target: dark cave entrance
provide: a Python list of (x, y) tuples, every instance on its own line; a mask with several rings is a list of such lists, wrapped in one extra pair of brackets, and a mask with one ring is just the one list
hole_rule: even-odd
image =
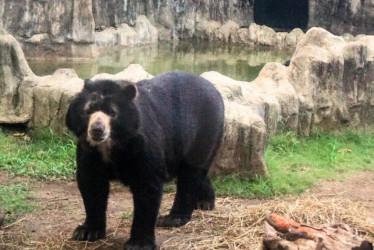
[(261, 25), (265, 25), (274, 29), (277, 31), (287, 31), (291, 30), (295, 28), (300, 28), (306, 30), (308, 25), (309, 13), (309, 7), (308, 0), (255, 0), (254, 9), (254, 19), (255, 23)]

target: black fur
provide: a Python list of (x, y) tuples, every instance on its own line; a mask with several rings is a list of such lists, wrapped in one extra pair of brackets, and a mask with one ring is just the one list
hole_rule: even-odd
[[(71, 103), (66, 118), (66, 126), (78, 137), (77, 148), (77, 181), (85, 205), (86, 219), (83, 225), (77, 227), (73, 235), (75, 240), (94, 240), (105, 237), (107, 200), (109, 191), (109, 181), (116, 179), (129, 186), (134, 199), (134, 215), (130, 238), (125, 245), (125, 249), (156, 249), (154, 230), (157, 221), (157, 226), (181, 226), (188, 222), (194, 209), (213, 209), (215, 198), (214, 191), (207, 175), (210, 166), (219, 148), (222, 139), (224, 118), (224, 108), (223, 101), (219, 93), (210, 82), (200, 77), (182, 72), (173, 71), (157, 76), (150, 80), (141, 81), (132, 86), (129, 82), (97, 81), (86, 81), (84, 88)], [(111, 116), (111, 139), (110, 162), (105, 162), (102, 158), (101, 153), (86, 141), (89, 114), (99, 110)], [(157, 219), (162, 193), (163, 184), (173, 177), (177, 177), (177, 192), (174, 203), (169, 215)]]

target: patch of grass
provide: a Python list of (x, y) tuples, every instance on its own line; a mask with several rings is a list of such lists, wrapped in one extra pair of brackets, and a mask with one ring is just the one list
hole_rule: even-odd
[(258, 178), (251, 181), (235, 176), (229, 176), (216, 178), (213, 182), (218, 195), (227, 195), (241, 197), (269, 197), (277, 195), (292, 194), (298, 194), (313, 186), (320, 180), (340, 180), (356, 172), (366, 170), (374, 170), (374, 132), (363, 131), (359, 132), (345, 131), (346, 132), (326, 133), (317, 133), (307, 138), (303, 137), (299, 137), (290, 132), (277, 135), (270, 139), (265, 154), (265, 160), (267, 164), (269, 172), (269, 176), (265, 178)]
[(76, 147), (72, 136), (67, 135), (61, 136), (55, 135), (51, 130), (42, 130), (30, 131), (29, 134), (19, 133), (4, 129), (0, 131), (0, 169), (6, 170), (15, 175), (24, 175), (36, 178), (37, 179), (62, 179), (73, 176), (75, 169), (75, 149)]
[(5, 212), (5, 217), (4, 224), (10, 223), (16, 220), (19, 216), (23, 214), (31, 211), (35, 209), (35, 206), (26, 201), (31, 198), (26, 184), (17, 184), (9, 186), (0, 185), (0, 204), (2, 208)]
[(121, 219), (123, 220), (127, 220), (132, 219), (134, 214), (133, 215), (133, 210), (127, 210), (129, 211), (125, 211), (122, 215)]
[(174, 182), (167, 183), (164, 185), (163, 190), (163, 191), (167, 193), (171, 193), (176, 192), (176, 182), (172, 181)]
[[(338, 180), (356, 172), (366, 170), (374, 170), (374, 132), (368, 131), (358, 132), (346, 131), (337, 133), (316, 133), (309, 137), (300, 137), (290, 132), (285, 133), (272, 137), (269, 142), (265, 154), (265, 158), (269, 171), (269, 176), (253, 180), (249, 180), (239, 176), (231, 176), (217, 177), (213, 182), (217, 195), (225, 196), (250, 197), (269, 197), (287, 194), (298, 194), (313, 186), (320, 180)], [(23, 175), (44, 180), (71, 178), (75, 171), (75, 152), (76, 148), (73, 137), (69, 135), (56, 135), (48, 130), (42, 130), (32, 131), (27, 134), (14, 134), (14, 131), (3, 129), (0, 133), (0, 167), (13, 175)], [(175, 192), (175, 185), (165, 185), (165, 192)]]

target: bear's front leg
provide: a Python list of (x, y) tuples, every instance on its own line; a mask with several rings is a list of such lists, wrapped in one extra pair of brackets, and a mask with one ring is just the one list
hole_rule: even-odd
[(97, 178), (94, 179), (90, 176), (86, 175), (78, 168), (77, 174), (77, 178), (78, 186), (82, 196), (86, 213), (86, 219), (83, 225), (80, 225), (74, 230), (72, 239), (82, 241), (88, 240), (89, 241), (94, 241), (98, 239), (104, 238), (106, 233), (106, 215), (107, 203), (109, 191), (109, 181)]
[(143, 181), (142, 186), (139, 182), (135, 185), (130, 185), (130, 188), (133, 194), (134, 206), (134, 214), (131, 232), (131, 236), (129, 240), (124, 244), (124, 249), (129, 250), (152, 250), (156, 249), (155, 234), (155, 226), (162, 197), (162, 183), (157, 184), (145, 183)]

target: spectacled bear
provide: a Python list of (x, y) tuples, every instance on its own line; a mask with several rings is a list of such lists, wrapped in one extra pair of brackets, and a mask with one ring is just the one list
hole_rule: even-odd
[[(130, 239), (124, 244), (124, 249), (155, 249), (155, 226), (168, 227), (181, 226), (188, 222), (194, 209), (210, 210), (214, 208), (215, 196), (210, 180), (207, 174), (222, 141), (224, 122), (224, 105), (221, 95), (210, 82), (199, 76), (177, 71), (173, 71), (156, 76), (150, 80), (144, 80), (134, 84), (124, 81), (98, 80), (85, 80), (84, 89), (71, 101), (66, 118), (66, 125), (77, 137), (76, 159), (77, 163), (77, 182), (84, 204), (86, 215), (85, 222), (77, 227), (73, 234), (73, 239), (93, 241), (105, 237), (106, 227), (106, 212), (110, 180), (118, 180), (128, 186), (133, 195), (134, 213)], [(177, 191), (173, 205), (168, 215), (157, 218), (162, 196), (163, 184), (176, 177)]]

